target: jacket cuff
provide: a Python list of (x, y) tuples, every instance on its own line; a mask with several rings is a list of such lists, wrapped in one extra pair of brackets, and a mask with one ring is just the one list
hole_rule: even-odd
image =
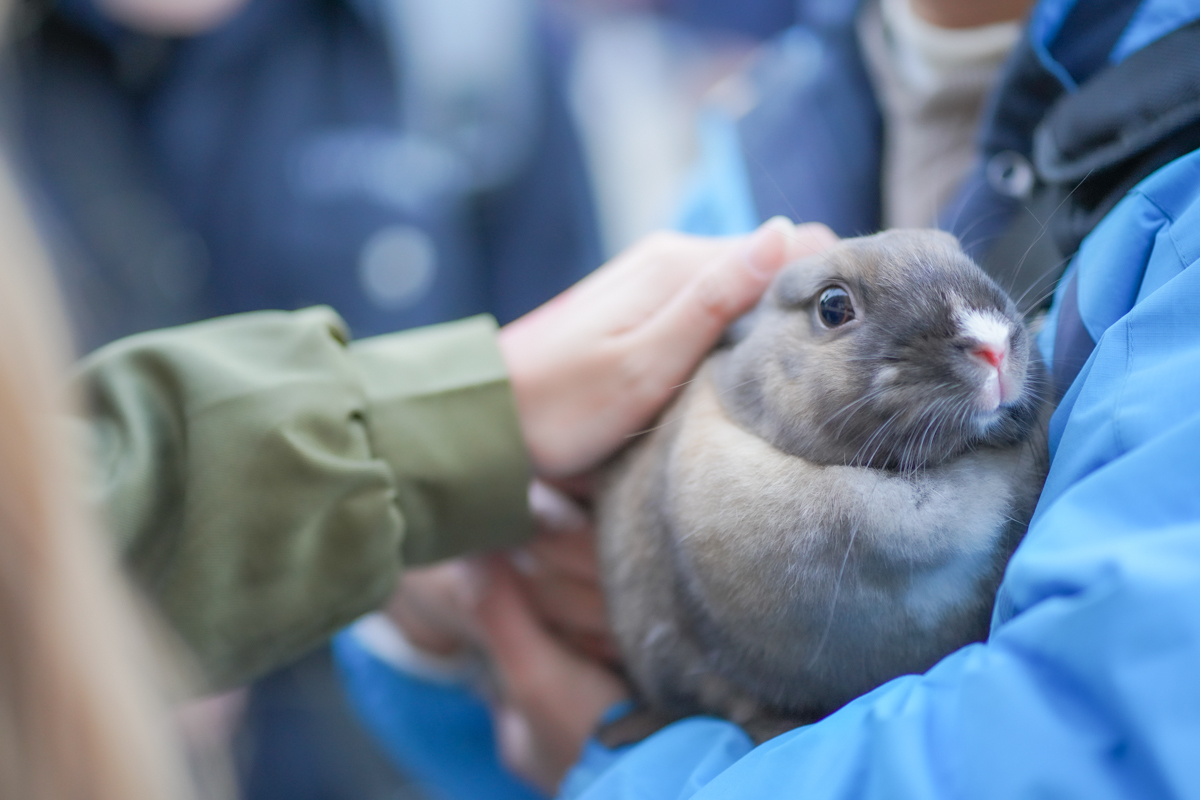
[(507, 547), (523, 541), (533, 532), (527, 497), (531, 472), (504, 363), (495, 343), (496, 322), (486, 314), (456, 322), (361, 340), (350, 345), (350, 353), (362, 376), (367, 398), (366, 425), (374, 453), (388, 463), (395, 475), (397, 503), (404, 516), (403, 561), (410, 567), (485, 549)]

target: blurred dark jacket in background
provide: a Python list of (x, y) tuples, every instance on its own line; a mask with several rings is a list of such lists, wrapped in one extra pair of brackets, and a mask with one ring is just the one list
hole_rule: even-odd
[(99, 15), (88, 0), (69, 0), (39, 14), (19, 47), (19, 107), (27, 178), (57, 263), (82, 351), (127, 333), (224, 313), (328, 303), (362, 336), (489, 311), (505, 322), (546, 300), (597, 265), (599, 257), (588, 183), (563, 94), (565, 44), (527, 2), (500, 3), (525, 11), (507, 48), (475, 48), (478, 64), (447, 77), (426, 44), (439, 20), (399, 19), (380, 3), (315, 0), (256, 0), (214, 32), (186, 40), (155, 39), (116, 26)]

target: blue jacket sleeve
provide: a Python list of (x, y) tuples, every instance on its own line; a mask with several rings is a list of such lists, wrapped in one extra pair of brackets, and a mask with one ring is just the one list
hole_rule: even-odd
[(1052, 470), (1033, 524), (1006, 571), (990, 639), (951, 654), (925, 675), (902, 677), (851, 703), (823, 721), (791, 732), (753, 749), (731, 744), (732, 726), (707, 720), (684, 720), (625, 753), (578, 795), (589, 800), (623, 800), (635, 798), (858, 798), (1171, 797), (1200, 796), (1200, 682), (1196, 678), (1200, 664), (1200, 157), (1199, 152), (1167, 165), (1128, 196), (1085, 243), (1074, 264), (1080, 279), (1080, 312), (1098, 344), (1052, 421)]

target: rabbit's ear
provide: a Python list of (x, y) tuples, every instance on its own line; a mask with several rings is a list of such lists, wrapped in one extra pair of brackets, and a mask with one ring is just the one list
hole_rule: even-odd
[(818, 292), (832, 281), (837, 281), (857, 276), (853, 255), (856, 251), (852, 240), (845, 240), (820, 253), (814, 254), (789, 264), (778, 274), (767, 296), (776, 306), (785, 309), (793, 309), (812, 301)]
[(772, 294), (774, 300), (781, 308), (796, 308), (809, 301), (814, 293), (818, 290), (827, 272), (827, 258), (819, 253), (789, 265), (776, 278)]

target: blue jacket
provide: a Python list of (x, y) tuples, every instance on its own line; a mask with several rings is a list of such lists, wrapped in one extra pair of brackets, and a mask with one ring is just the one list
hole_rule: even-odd
[[(1169, 163), (1130, 192), (1084, 242), (1060, 288), (1041, 346), (1052, 363), (1058, 313), (1065, 304), (1095, 344), (1052, 420), (1053, 465), (1034, 522), (1005, 574), (989, 640), (949, 655), (926, 674), (895, 679), (825, 719), (755, 747), (735, 725), (709, 718), (684, 719), (634, 747), (613, 753), (592, 742), (563, 788), (563, 795), (591, 800), (758, 798), (1117, 796), (1200, 797), (1200, 681), (1200, 359), (1200, 152)], [(801, 2), (799, 25), (783, 35), (754, 76), (763, 98), (755, 110), (736, 122), (715, 116), (705, 123), (702, 168), (681, 219), (683, 228), (705, 233), (743, 232), (775, 212), (826, 223), (845, 236), (878, 227), (879, 116), (853, 41), (853, 3)], [(1031, 17), (1031, 44), (1058, 91), (1070, 92), (1093, 72), (1200, 16), (1200, 1), (1084, 2), (1045, 0)], [(1045, 107), (1024, 103), (1025, 125), (992, 125), (976, 169), (948, 220), (957, 231), (998, 230), (1020, 207), (985, 181), (985, 159), (999, 148), (1023, 152)], [(369, 680), (348, 671), (351, 694), (364, 699)], [(363, 712), (380, 718), (389, 712), (377, 707)]]
[[(1052, 420), (1052, 468), (1030, 530), (1010, 563), (999, 593), (989, 640), (953, 653), (925, 674), (897, 678), (825, 719), (755, 747), (734, 725), (711, 719), (684, 720), (620, 754), (591, 745), (565, 788), (566, 794), (593, 800), (660, 798), (1077, 797), (1200, 797), (1200, 665), (1200, 167), (1200, 151), (1168, 163), (1130, 192), (1083, 242), (1052, 310), (1052, 324), (1069, 285), (1075, 286), (1078, 317), (1095, 345)], [(1123, 15), (1101, 53), (1068, 61), (1063, 52), (1085, 53), (1088, 8), (1068, 0), (1047, 0), (1036, 9), (1029, 26), (1037, 55), (1069, 92), (1084, 70), (1115, 62), (1200, 15), (1200, 3), (1172, 0), (1106, 4)], [(737, 160), (709, 167), (711, 173), (738, 177)], [(1054, 361), (1053, 323), (1041, 341), (1048, 360)], [(737, 191), (748, 197), (745, 163)]]

